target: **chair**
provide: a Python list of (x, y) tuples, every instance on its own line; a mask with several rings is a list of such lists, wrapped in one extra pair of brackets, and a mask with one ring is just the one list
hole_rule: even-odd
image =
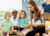
[(1, 27), (0, 32), (0, 36), (3, 36), (3, 27)]
[(9, 36), (9, 33), (7, 33), (6, 36)]

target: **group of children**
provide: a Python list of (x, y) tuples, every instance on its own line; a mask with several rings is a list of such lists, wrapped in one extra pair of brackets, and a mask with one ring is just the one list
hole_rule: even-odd
[[(12, 15), (10, 12), (6, 12), (4, 16), (4, 20), (3, 20), (1, 25), (3, 25), (0, 27), (3, 27), (3, 33), (7, 34), (5, 33), (13, 34), (14, 32), (14, 30), (16, 34), (17, 30), (16, 32), (14, 28), (13, 26), (15, 26), (12, 24), (16, 24), (14, 23), (10, 20)], [(22, 9), (19, 15), (19, 19), (15, 21), (19, 22), (15, 25), (17, 25), (19, 25), (16, 27), (19, 27), (18, 31), (19, 29), (18, 33), (20, 30), (20, 32), (25, 35), (29, 32), (35, 29), (31, 28), (27, 28), (27, 29), (21, 27), (28, 24), (28, 20), (26, 16), (26, 12), (23, 10)], [(50, 14), (48, 13), (43, 13), (42, 15), (42, 19), (45, 24), (46, 30), (50, 31), (49, 29), (50, 27)], [(34, 28), (38, 26), (34, 24), (41, 24), (40, 16), (41, 16), (39, 12), (36, 12), (34, 13), (33, 14), (32, 25), (33, 23), (32, 27), (34, 27)], [(26, 29), (25, 30), (25, 31), (22, 30)], [(16, 14), (16, 13), (15, 12), (15, 14)], [(23, 33), (23, 32), (24, 32), (25, 33)], [(48, 32), (47, 31), (47, 33), (48, 33)]]
[[(19, 18), (17, 19), (18, 11), (14, 10), (14, 11), (12, 11), (12, 13), (9, 12), (7, 12), (4, 14), (4, 20), (2, 21), (2, 23), (1, 23), (1, 27), (3, 27), (3, 32), (5, 35), (6, 33), (13, 34), (19, 32), (22, 33), (25, 36), (27, 33), (35, 29), (34, 28), (36, 28), (39, 24), (44, 24), (45, 25), (45, 29), (47, 34), (43, 35), (43, 36), (50, 36), (50, 0), (46, 0), (47, 2), (43, 4), (41, 7), (38, 9), (41, 10), (42, 7), (44, 7), (44, 13), (42, 15), (38, 12), (33, 13), (32, 17), (33, 17), (32, 22), (33, 25), (32, 26), (33, 28), (27, 28), (26, 30), (25, 28), (22, 28), (24, 26), (30, 24), (28, 23), (28, 20), (26, 15), (26, 12), (24, 10), (21, 10), (20, 14), (19, 14)], [(36, 23), (37, 25), (35, 25)], [(13, 16), (11, 17), (11, 16)], [(41, 20), (42, 19), (42, 21)], [(42, 23), (42, 22), (44, 22)], [(49, 13), (48, 12), (49, 12)]]

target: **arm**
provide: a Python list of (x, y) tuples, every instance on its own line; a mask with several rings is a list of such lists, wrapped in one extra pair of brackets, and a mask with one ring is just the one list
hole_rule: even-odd
[(43, 7), (44, 6), (40, 6), (39, 8), (40, 12), (41, 10)]
[(18, 26), (20, 26), (19, 20), (18, 22)]
[(14, 31), (14, 27), (12, 25), (11, 30), (12, 28), (12, 33)]
[(42, 26), (44, 25), (42, 24), (34, 24), (33, 27)]
[(28, 24), (28, 20), (26, 20), (26, 26)]
[(42, 26), (44, 25), (42, 24), (37, 24), (38, 27), (39, 25)]
[(4, 26), (1, 26), (0, 29), (1, 31), (1, 28)]

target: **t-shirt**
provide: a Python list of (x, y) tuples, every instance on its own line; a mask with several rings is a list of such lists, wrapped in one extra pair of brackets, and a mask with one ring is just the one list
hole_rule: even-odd
[(49, 28), (50, 30), (50, 21), (46, 21), (45, 24), (45, 29), (49, 31), (50, 31)]
[(50, 4), (43, 3), (42, 5), (44, 8), (44, 12), (49, 12), (50, 14)]
[(35, 23), (34, 23), (34, 19), (32, 19), (32, 24), (37, 24), (41, 24), (41, 21), (39, 20)]
[(3, 27), (3, 31), (7, 30), (11, 31), (11, 26), (13, 26), (13, 23), (10, 21), (7, 22), (6, 20), (3, 20), (1, 24)]
[(20, 25), (26, 24), (27, 18), (23, 18), (25, 19), (19, 19), (20, 23)]
[(16, 17), (15, 21), (13, 17), (12, 16), (10, 20), (12, 21), (13, 25), (14, 26), (18, 26), (18, 22)]

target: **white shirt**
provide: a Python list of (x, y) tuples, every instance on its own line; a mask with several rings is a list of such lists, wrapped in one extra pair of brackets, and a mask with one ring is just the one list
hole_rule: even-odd
[(35, 23), (34, 23), (34, 19), (32, 19), (32, 24), (37, 24), (41, 24), (41, 21), (39, 20)]
[(16, 17), (15, 21), (12, 16), (11, 19), (11, 20), (13, 24), (13, 26), (18, 26), (18, 22)]

